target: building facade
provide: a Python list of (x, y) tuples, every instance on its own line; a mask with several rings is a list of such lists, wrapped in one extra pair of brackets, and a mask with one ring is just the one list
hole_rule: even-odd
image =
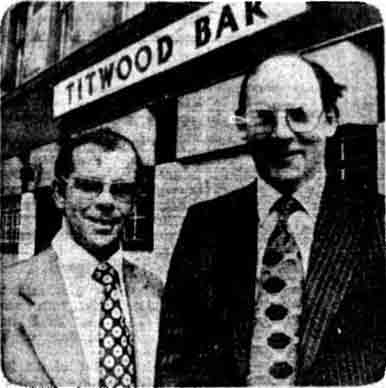
[(339, 82), (348, 86), (345, 95), (339, 104), (341, 115), (336, 139), (328, 145), (328, 167), (351, 191), (365, 185), (369, 190), (384, 192), (384, 30), (379, 9), (365, 3), (315, 2), (276, 3), (272, 2), (216, 2), (212, 3), (166, 2), (21, 2), (8, 9), (3, 18), (1, 28), (1, 121), (2, 131), (0, 249), (3, 265), (25, 259), (46, 246), (60, 226), (61, 219), (53, 204), (50, 187), (53, 177), (53, 167), (60, 139), (107, 124), (133, 139), (147, 165), (147, 173), (135, 211), (128, 219), (124, 236), (126, 255), (164, 276), (187, 207), (195, 202), (214, 197), (239, 187), (254, 179), (254, 168), (245, 152), (243, 138), (232, 121), (242, 75), (251, 64), (271, 54), (284, 51), (298, 52), (323, 64)]

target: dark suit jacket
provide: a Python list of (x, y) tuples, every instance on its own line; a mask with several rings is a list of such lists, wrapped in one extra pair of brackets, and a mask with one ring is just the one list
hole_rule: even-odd
[[(256, 282), (257, 244), (257, 227), (258, 223), (256, 183), (216, 199), (198, 204), (190, 208), (184, 222), (171, 262), (161, 310), (160, 335), (157, 359), (156, 382), (157, 386), (246, 386), (254, 313), (254, 299)], [(352, 385), (369, 383), (382, 379), (386, 358), (386, 301), (384, 212), (383, 199), (376, 196), (369, 197), (363, 193), (343, 194), (342, 188), (327, 183), (317, 219), (305, 286), (299, 348), (299, 366), (296, 378), (297, 385)]]
[[(38, 255), (5, 270), (3, 274), (2, 301), (2, 367), (6, 377), (12, 382), (24, 386), (90, 386), (87, 362), (84, 355), (62, 275), (59, 268), (56, 252), (51, 248)], [(161, 282), (154, 274), (124, 260), (123, 271), (128, 302), (133, 321), (137, 375), (137, 385), (147, 387), (153, 385), (156, 350), (158, 335), (158, 322), (160, 302)]]

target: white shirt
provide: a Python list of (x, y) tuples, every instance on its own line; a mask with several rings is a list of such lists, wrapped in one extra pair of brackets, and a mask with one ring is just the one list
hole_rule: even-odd
[[(62, 227), (52, 241), (53, 248), (58, 256), (59, 266), (62, 274), (80, 338), (83, 351), (86, 360), (89, 367), (89, 372), (90, 382), (92, 386), (98, 386), (99, 378), (99, 358), (98, 354), (99, 344), (98, 337), (100, 306), (101, 300), (103, 296), (103, 286), (91, 278), (92, 274), (97, 266), (98, 262), (94, 257), (72, 239), (66, 220), (64, 219)], [(114, 255), (110, 257), (108, 261), (118, 272), (122, 292), (120, 296), (121, 305), (127, 322), (130, 322), (130, 317), (123, 279), (122, 268), (123, 256), (121, 248)]]
[[(310, 254), (316, 220), (319, 210), (322, 193), (325, 184), (326, 174), (324, 170), (315, 176), (299, 188), (292, 196), (304, 207), (305, 211), (295, 211), (289, 218), (288, 223), (289, 231), (293, 234), (301, 252), (304, 276), (307, 274)], [(259, 219), (258, 232), (258, 254), (257, 277), (259, 280), (261, 272), (262, 261), (268, 239), (277, 223), (278, 217), (277, 211), (271, 211), (271, 207), (283, 195), (266, 183), (263, 179), (259, 178), (257, 185), (257, 197)]]

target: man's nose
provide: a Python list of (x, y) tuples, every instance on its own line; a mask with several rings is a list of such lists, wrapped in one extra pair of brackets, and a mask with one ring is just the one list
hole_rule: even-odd
[(272, 135), (274, 137), (282, 139), (289, 139), (294, 137), (294, 133), (293, 132), (289, 126), (286, 118), (286, 114), (284, 111), (281, 111), (277, 112), (276, 122), (276, 126), (273, 128)]
[(97, 196), (96, 201), (97, 205), (108, 207), (113, 207), (115, 202), (114, 203), (114, 199), (110, 191), (110, 187), (105, 187), (108, 185), (105, 185), (103, 191)]

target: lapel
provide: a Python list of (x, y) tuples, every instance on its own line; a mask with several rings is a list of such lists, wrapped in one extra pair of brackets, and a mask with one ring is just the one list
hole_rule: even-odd
[(353, 209), (349, 199), (343, 197), (341, 187), (335, 186), (327, 185), (322, 198), (320, 210), (315, 227), (314, 240), (311, 249), (309, 270), (305, 284), (302, 321), (302, 336), (300, 343), (302, 366), (303, 372), (310, 368), (317, 354), (324, 335), (331, 319), (339, 308), (350, 282), (354, 270), (360, 259), (358, 256), (361, 232), (360, 217), (354, 216), (358, 211)]
[(31, 260), (37, 259), (34, 263), (25, 283), (20, 291), (21, 296), (33, 303), (27, 313), (23, 322), (25, 334), (28, 336), (38, 358), (52, 381), (57, 385), (89, 385), (88, 368), (81, 347), (80, 341), (66, 291), (64, 281), (61, 275), (56, 253), (51, 249)]
[[(230, 209), (225, 212), (232, 215), (231, 216), (226, 226), (232, 235), (226, 236), (227, 244), (220, 240), (219, 245), (226, 246), (226, 250), (222, 253), (229, 265), (228, 271), (229, 275), (228, 279), (230, 286), (227, 287), (229, 293), (230, 307), (230, 317), (233, 330), (233, 338), (230, 344), (236, 365), (235, 374), (235, 381), (245, 381), (249, 367), (250, 340), (252, 335), (254, 314), (256, 279), (257, 251), (257, 227), (258, 223), (257, 206), (257, 185), (255, 181), (233, 197), (229, 205)], [(231, 243), (232, 247), (228, 247)]]
[[(310, 368), (318, 352), (322, 340), (331, 319), (338, 310), (347, 290), (354, 271), (360, 260), (358, 256), (363, 218), (358, 215), (358, 209), (352, 209), (353, 202), (342, 193), (342, 188), (327, 182), (322, 198), (319, 215), (316, 222), (313, 242), (311, 247), (309, 271), (305, 283), (302, 322), (301, 352), (300, 357), (301, 373)], [(239, 254), (237, 259), (245, 261), (245, 265), (234, 265), (234, 260), (228, 260), (233, 262), (231, 274), (229, 279), (232, 292), (230, 296), (231, 306), (230, 316), (234, 330), (232, 342), (238, 376), (237, 381), (244, 381), (248, 372), (250, 345), (253, 322), (253, 308), (255, 299), (257, 250), (258, 223), (256, 181), (245, 189), (241, 195), (233, 197), (234, 201), (230, 205), (232, 212), (231, 223), (235, 236), (226, 236), (228, 243), (223, 245), (228, 253), (233, 253), (237, 250)], [(236, 241), (233, 251), (228, 245)]]
[(126, 293), (134, 330), (137, 378), (137, 387), (149, 387), (154, 385), (154, 378), (156, 351), (158, 340), (158, 328), (160, 304), (160, 295), (162, 287), (161, 281), (154, 275), (149, 272), (138, 267), (124, 259), (123, 264), (123, 270)]

